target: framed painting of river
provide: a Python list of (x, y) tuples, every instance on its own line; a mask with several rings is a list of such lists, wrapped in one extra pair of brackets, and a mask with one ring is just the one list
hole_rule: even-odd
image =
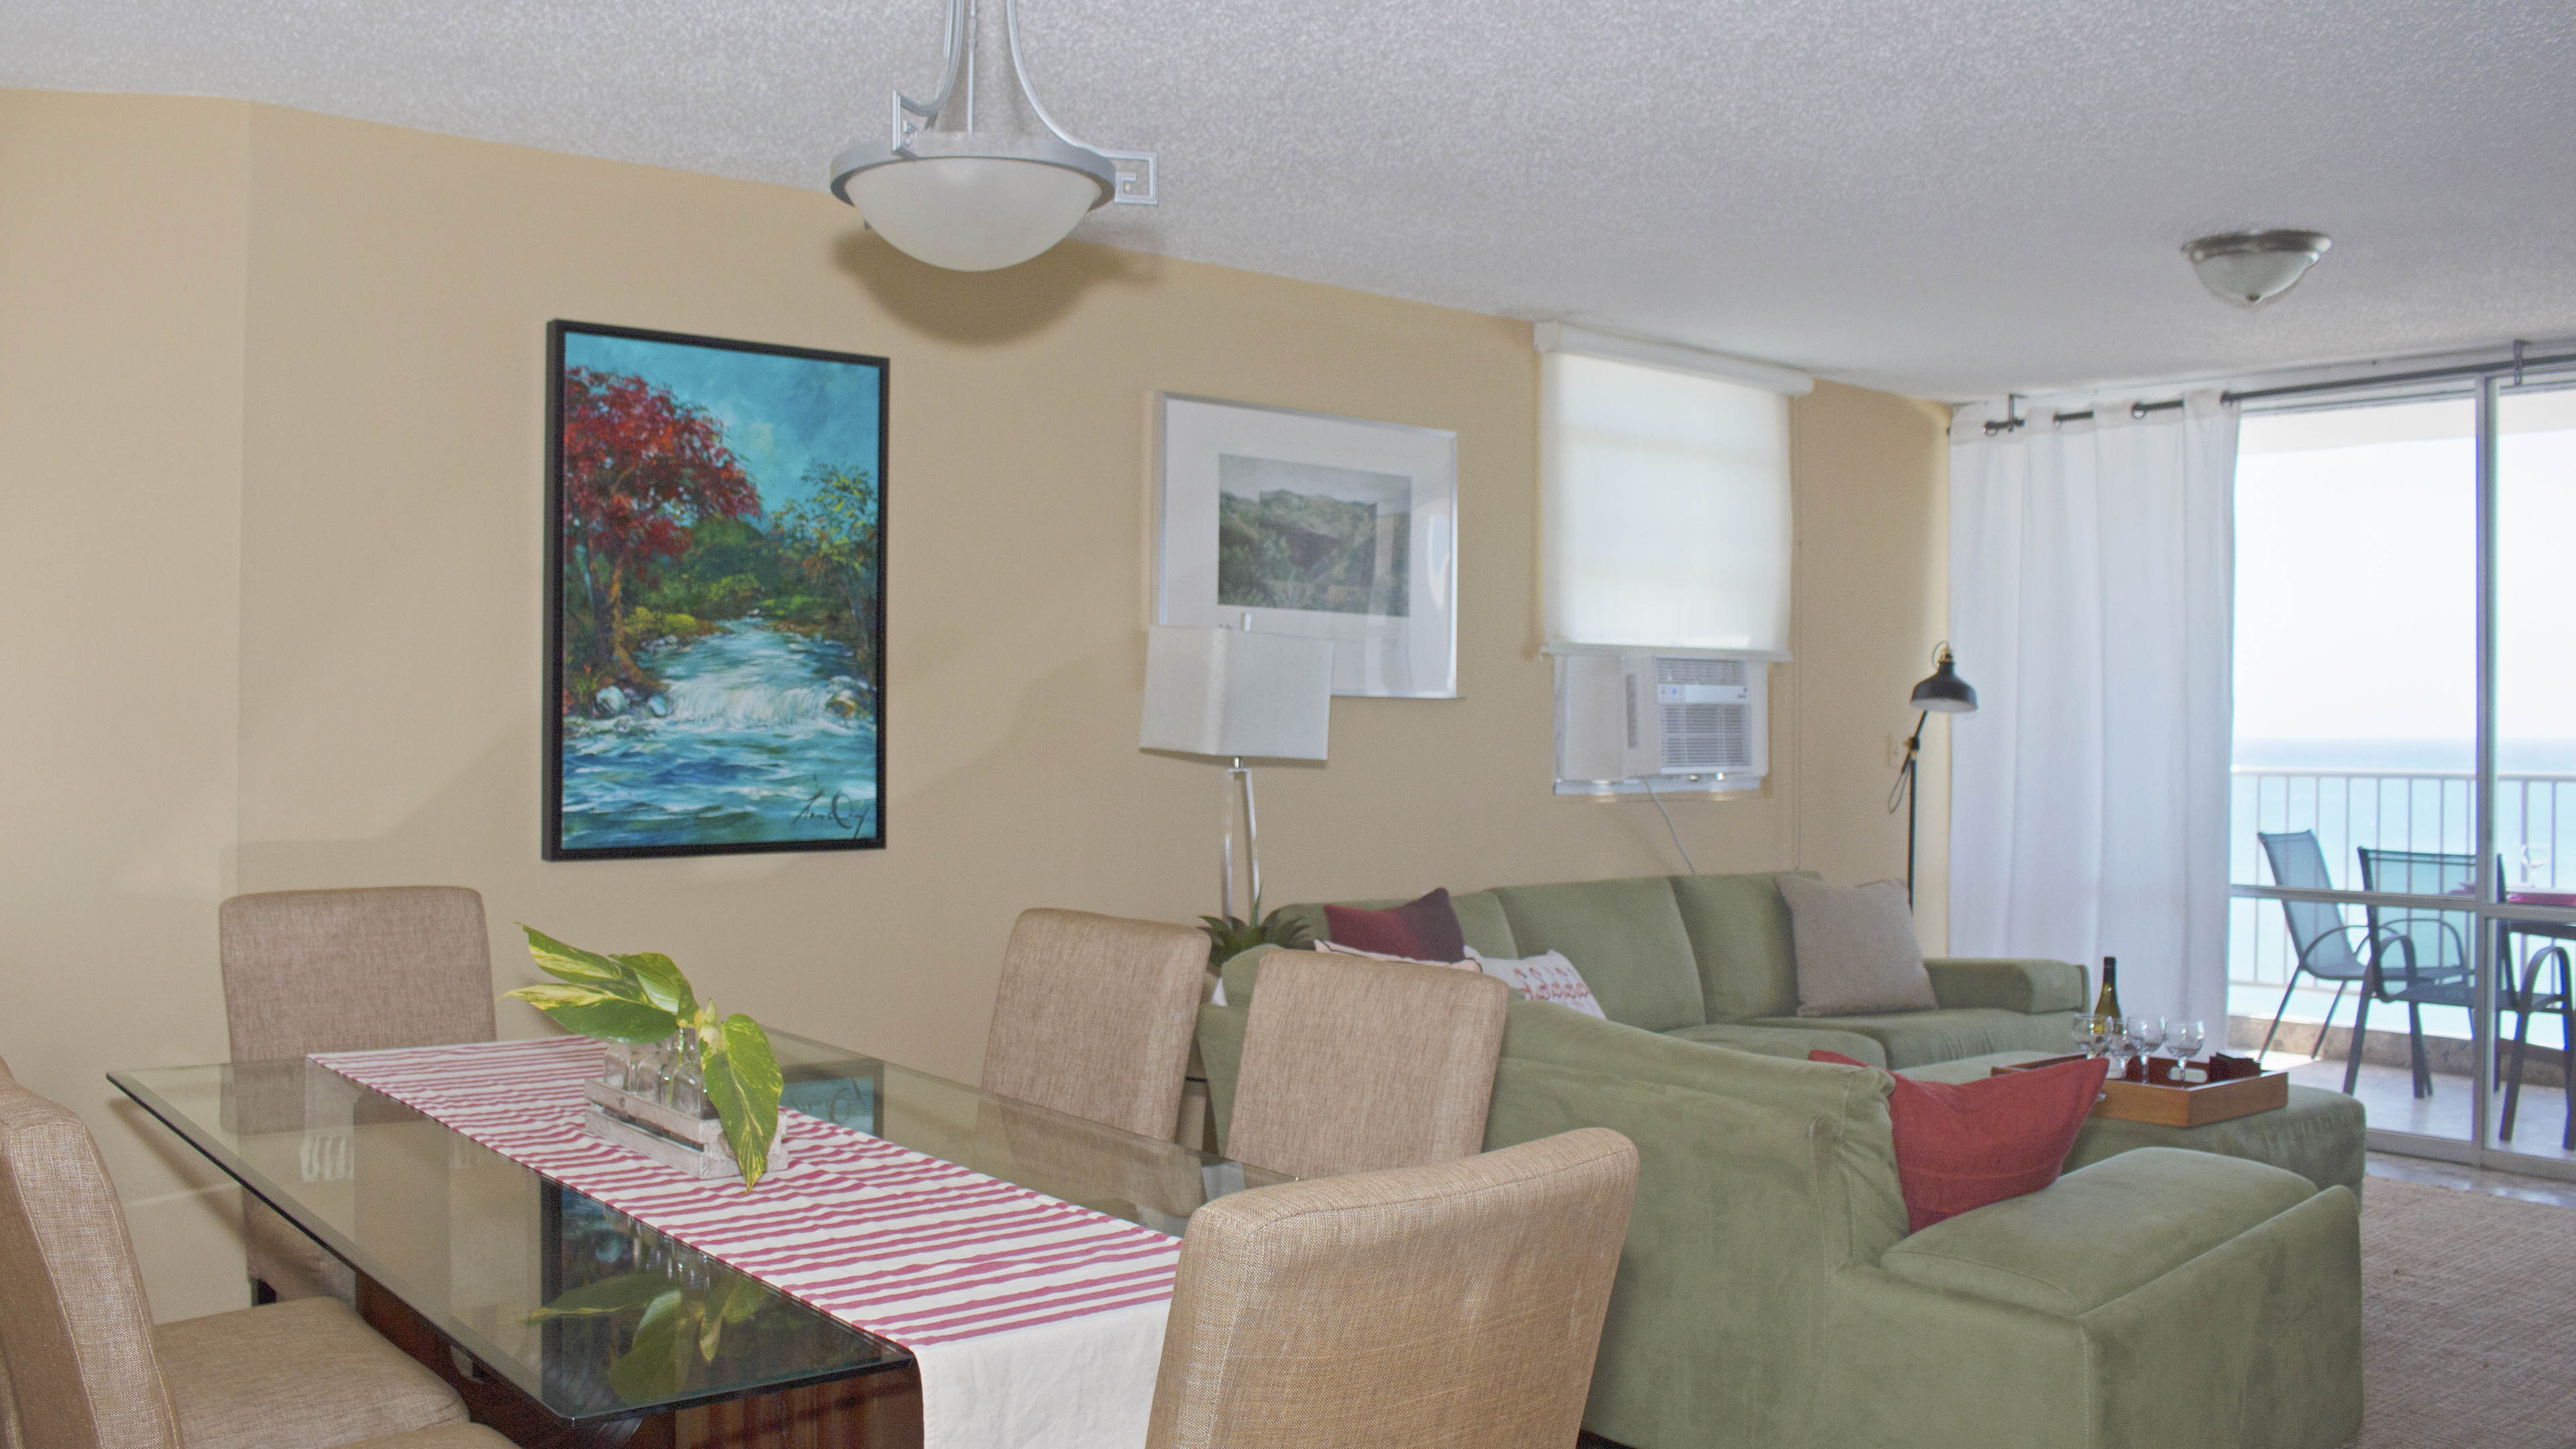
[(883, 847), (886, 361), (880, 358), (560, 321), (549, 327), (550, 365), (544, 858), (562, 860)]

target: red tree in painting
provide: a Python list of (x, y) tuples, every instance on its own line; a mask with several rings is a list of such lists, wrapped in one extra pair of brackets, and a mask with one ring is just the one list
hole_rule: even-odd
[(640, 377), (570, 367), (564, 372), (562, 485), (567, 566), (586, 591), (596, 664), (622, 681), (642, 677), (621, 637), (629, 599), (646, 585), (654, 560), (680, 556), (691, 545), (690, 525), (709, 515), (738, 518), (758, 512), (758, 494), (713, 416)]

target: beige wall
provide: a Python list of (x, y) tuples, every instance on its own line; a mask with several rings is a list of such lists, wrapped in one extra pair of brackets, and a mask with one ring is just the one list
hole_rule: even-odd
[[(1774, 725), (1790, 729), (1801, 801), (1793, 819), (1794, 863), (1841, 884), (1902, 875), (1907, 815), (1886, 809), (1904, 739), (1916, 722), (1904, 703), (1911, 685), (1931, 672), (1931, 654), (1946, 620), (1947, 408), (1912, 399), (1820, 382), (1816, 393), (1792, 407), (1792, 439), (1797, 533), (1793, 609), (1794, 692)], [(1918, 927), (1931, 954), (1946, 950), (1949, 716), (1935, 715), (1925, 730), (1916, 889)]]
[[(64, 1032), (46, 1088), (87, 1092), (106, 1065), (220, 1056), (210, 905), (224, 891), (420, 880), (477, 886), (493, 914), (499, 985), (526, 977), (513, 919), (586, 944), (669, 951), (729, 1008), (943, 1073), (974, 1076), (1002, 944), (1016, 911), (1043, 902), (1184, 921), (1212, 907), (1222, 772), (1136, 751), (1149, 526), (1147, 397), (1158, 388), (1454, 429), (1459, 434), (1462, 577), (1459, 701), (1337, 700), (1331, 765), (1263, 775), (1264, 871), (1273, 901), (1679, 870), (1651, 805), (1556, 800), (1549, 792), (1550, 668), (1531, 649), (1536, 360), (1523, 323), (1079, 244), (999, 275), (942, 274), (890, 252), (828, 195), (464, 141), (231, 103), (19, 95), (60, 169), (100, 167), (91, 124), (235, 138), (231, 189), (192, 208), (147, 185), (120, 211), (73, 212), (73, 180), (0, 171), (0, 213), (63, 210), (63, 227), (118, 232), (137, 275), (217, 265), (202, 228), (228, 227), (230, 277), (185, 318), (141, 316), (128, 345), (178, 327), (234, 390), (198, 385), (235, 446), (168, 461), (150, 482), (222, 522), (132, 546), (43, 513), (74, 581), (112, 570), (138, 612), (200, 614), (182, 678), (221, 673), (222, 689), (127, 677), (96, 654), (122, 643), (96, 613), (13, 594), (19, 612), (63, 620), (62, 726), (35, 746), (70, 789), (19, 824), (14, 852), (72, 833), (89, 853), (45, 865), (65, 886), (5, 938), (12, 974), (57, 972), (93, 925), (122, 851), (159, 838), (134, 819), (91, 819), (75, 788), (101, 779), (141, 796), (134, 755), (187, 753), (226, 808), (167, 851), (194, 874), (120, 962), (159, 997), (148, 1020)], [(887, 851), (548, 865), (538, 859), (543, 329), (558, 317), (883, 354), (892, 360)], [(1673, 806), (1702, 871), (1809, 866), (1848, 880), (1902, 870), (1901, 820), (1885, 816), (1884, 736), (1901, 733), (1938, 597), (1939, 418), (1911, 401), (1826, 385), (1794, 409), (1799, 465), (1798, 662), (1777, 675), (1773, 782), (1761, 799)], [(164, 1315), (218, 1307), (239, 1269), (213, 1259), (153, 1276)], [(65, 320), (1, 356), (62, 346), (106, 374), (109, 342)], [(97, 1112), (132, 1197), (151, 1134)], [(109, 416), (110, 376), (57, 379), (67, 407)], [(133, 696), (122, 749), (80, 724), (119, 691)], [(81, 458), (80, 434), (44, 418), (62, 461)], [(33, 1013), (0, 1039), (11, 1056), (40, 1029)], [(505, 1032), (534, 1033), (535, 1018), (505, 1003)]]
[(103, 1078), (109, 1067), (223, 1059), (227, 1043), (215, 959), (215, 905), (235, 888), (246, 114), (242, 108), (153, 99), (86, 101), (0, 91), (0, 616), (7, 618), (0, 760), (0, 978), (7, 986), (0, 1055), (29, 1088), (78, 1108), (89, 1120), (126, 1201), (140, 1252), (163, 1308), (211, 1309), (203, 1266), (231, 1262), (233, 1299), (240, 1283), (229, 1194), (203, 1192), (219, 1175), (125, 1102)]

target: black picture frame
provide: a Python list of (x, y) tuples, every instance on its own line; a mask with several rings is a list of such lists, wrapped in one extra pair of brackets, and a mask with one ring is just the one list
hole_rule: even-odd
[[(882, 848), (886, 847), (886, 601), (890, 364), (878, 356), (558, 319), (548, 323), (545, 514), (544, 743), (541, 857), (551, 862)], [(866, 482), (872, 519), (864, 546), (836, 540), (831, 546), (864, 563), (852, 566), (864, 581), (848, 608), (861, 616), (848, 625), (795, 614), (773, 627), (756, 607), (748, 619), (785, 638), (784, 649), (810, 660), (817, 671), (846, 648), (857, 668), (853, 674), (817, 685), (819, 707), (854, 721), (865, 711), (869, 794), (863, 806), (823, 781), (787, 828), (805, 827), (809, 833), (775, 838), (713, 838), (740, 829), (710, 826), (704, 839), (650, 839), (650, 829), (589, 828), (596, 811), (567, 807), (566, 745), (573, 688), (589, 687), (599, 667), (626, 659), (623, 625), (638, 611), (611, 612), (609, 659), (588, 661), (594, 672), (568, 680), (567, 580), (572, 542), (567, 524), (567, 352), (593, 349), (588, 338), (648, 346), (628, 351), (647, 356), (656, 347), (874, 369), (872, 390), (847, 377), (836, 378), (837, 391), (866, 391), (873, 409), (874, 446)], [(690, 713), (658, 696), (642, 696), (633, 709), (612, 711), (619, 731), (653, 736), (675, 746)], [(689, 642), (702, 643), (717, 633), (740, 632), (741, 619), (720, 621), (675, 612), (658, 616), (716, 629)], [(754, 480), (758, 517), (769, 522), (764, 538), (784, 531)], [(583, 720), (606, 709), (605, 689), (618, 689), (621, 701), (631, 693), (619, 682), (582, 696), (594, 702)], [(665, 401), (674, 401), (706, 418), (715, 416), (704, 401), (682, 397), (664, 384)], [(593, 416), (600, 390), (586, 380), (583, 415)], [(847, 769), (854, 749), (842, 741), (831, 764)], [(581, 843), (566, 838), (568, 815), (581, 825)], [(800, 594), (789, 603), (806, 611), (816, 600)], [(635, 373), (611, 381), (656, 385)], [(844, 485), (850, 473), (845, 462), (831, 478)], [(598, 611), (584, 598), (596, 639)], [(671, 650), (675, 641), (666, 637), (646, 647)], [(703, 514), (689, 527), (692, 549)], [(810, 467), (804, 484), (815, 487)], [(592, 773), (587, 762), (576, 773)]]

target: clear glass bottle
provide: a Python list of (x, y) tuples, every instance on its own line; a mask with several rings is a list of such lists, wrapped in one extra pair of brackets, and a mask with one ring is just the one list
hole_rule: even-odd
[(704, 1118), (715, 1116), (705, 1097), (701, 1042), (696, 1032), (684, 1030), (674, 1034), (664, 1045), (673, 1049), (661, 1102), (686, 1116)]

